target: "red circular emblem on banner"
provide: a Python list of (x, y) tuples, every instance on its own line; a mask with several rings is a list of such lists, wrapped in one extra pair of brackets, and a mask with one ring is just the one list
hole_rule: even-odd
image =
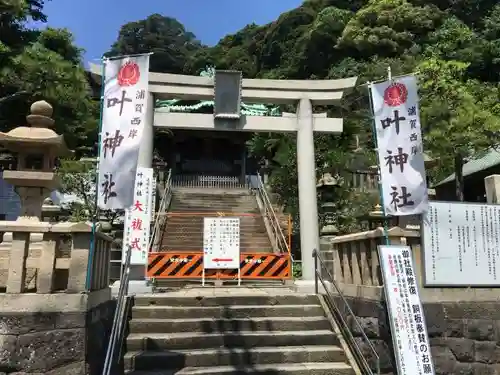
[(122, 66), (119, 71), (117, 79), (120, 86), (131, 86), (136, 84), (139, 80), (140, 76), (140, 72), (139, 67), (136, 63), (132, 62), (128, 62)]
[(385, 89), (384, 94), (384, 102), (388, 105), (392, 107), (400, 106), (406, 102), (408, 96), (408, 92), (406, 86), (401, 83), (394, 83)]

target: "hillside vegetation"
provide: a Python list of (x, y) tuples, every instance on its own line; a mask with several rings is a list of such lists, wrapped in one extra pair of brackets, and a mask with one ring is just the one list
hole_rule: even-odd
[[(340, 174), (349, 170), (364, 169), (375, 163), (371, 130), (372, 122), (365, 82), (385, 79), (389, 65), (394, 76), (413, 73), (418, 75), (426, 153), (438, 161), (437, 166), (428, 172), (433, 183), (461, 167), (464, 161), (498, 144), (500, 124), (499, 86), (500, 70), (500, 4), (493, 0), (307, 0), (301, 6), (283, 14), (275, 21), (266, 25), (251, 24), (234, 34), (225, 36), (215, 47), (204, 46), (177, 20), (158, 14), (122, 26), (117, 40), (111, 48), (109, 54), (153, 52), (151, 66), (154, 71), (197, 75), (208, 66), (241, 70), (246, 78), (303, 79), (334, 79), (358, 75), (360, 85), (337, 107), (315, 108), (345, 118), (345, 132), (339, 136), (316, 134), (316, 142), (318, 175), (327, 169)], [(10, 8), (1, 13), (0, 36), (0, 96), (22, 90), (31, 92), (11, 108), (0, 107), (2, 128), (18, 123), (22, 107), (34, 97), (46, 97), (56, 104), (58, 123), (62, 132), (68, 135), (76, 147), (89, 150), (95, 139), (96, 116), (84, 91), (86, 85), (81, 68), (81, 52), (73, 43), (69, 31), (50, 29), (40, 32), (26, 28), (26, 20), (31, 17), (43, 20), (43, 1), (28, 0), (29, 7), (21, 9)], [(248, 145), (249, 149), (257, 158), (271, 160), (271, 185), (289, 211), (295, 213), (297, 208), (296, 155), (294, 134), (256, 134)], [(338, 195), (341, 228), (354, 225), (345, 217), (350, 217), (354, 192), (345, 187)]]

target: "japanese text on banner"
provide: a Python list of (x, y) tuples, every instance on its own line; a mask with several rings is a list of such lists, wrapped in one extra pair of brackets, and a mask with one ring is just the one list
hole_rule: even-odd
[(422, 138), (418, 104), (417, 84), (414, 75), (370, 86), (372, 98), (378, 154), (380, 166), (381, 182), (385, 213), (396, 216), (419, 214), (427, 210), (428, 201)]
[(132, 206), (133, 200), (133, 191), (131, 187), (136, 175), (138, 157), (147, 107), (149, 62), (149, 54), (105, 61), (105, 82), (104, 91), (99, 162), (98, 206), (102, 209), (124, 209)]
[(122, 258), (123, 263), (126, 258), (126, 254), (127, 246), (130, 246), (131, 253), (130, 264), (135, 265), (145, 265), (147, 261), (147, 256), (149, 249), (150, 228), (151, 222), (151, 202), (153, 182), (153, 168), (144, 168), (138, 167), (135, 181), (134, 196), (134, 202), (131, 208), (126, 209), (125, 225)]
[(425, 320), (424, 313), (418, 292), (417, 281), (414, 271), (411, 253), (411, 249), (407, 246), (379, 246), (379, 253), (386, 298), (391, 326), (395, 356), (398, 366), (398, 375), (416, 375), (435, 374)]

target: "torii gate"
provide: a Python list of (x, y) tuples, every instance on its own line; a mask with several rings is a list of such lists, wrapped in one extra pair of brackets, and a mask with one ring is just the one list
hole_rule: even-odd
[[(343, 132), (343, 118), (328, 118), (325, 113), (313, 114), (313, 104), (330, 105), (338, 102), (343, 98), (343, 93), (354, 88), (358, 77), (335, 80), (292, 80), (242, 79), (241, 72), (216, 70), (214, 77), (181, 75), (149, 72), (149, 85), (148, 111), (139, 158), (139, 166), (151, 168), (153, 151), (153, 126), (174, 129), (261, 132), (297, 132), (297, 154), (300, 222), (300, 234), (303, 280), (314, 280), (314, 263), (312, 254), (314, 249), (319, 249), (319, 232), (316, 185), (316, 171), (313, 135), (314, 131), (339, 134)], [(215, 100), (214, 114), (154, 112), (155, 99)], [(278, 104), (298, 104), (297, 114), (284, 113), (282, 117), (260, 116), (241, 116), (240, 105), (243, 100), (249, 103)], [(91, 74), (100, 77), (102, 70), (100, 66), (91, 63)]]

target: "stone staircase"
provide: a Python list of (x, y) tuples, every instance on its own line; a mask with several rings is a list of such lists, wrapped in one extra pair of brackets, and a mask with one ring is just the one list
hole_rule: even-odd
[(349, 365), (346, 354), (340, 344), (339, 334), (335, 333), (317, 296), (296, 294), (268, 296), (256, 295), (234, 295), (229, 293), (224, 296), (192, 297), (172, 297), (166, 295), (136, 296), (129, 325), (129, 333), (126, 339), (126, 353), (124, 359), (125, 373), (132, 375), (174, 374), (183, 375), (257, 374), (268, 375), (355, 375), (354, 369)]
[(177, 188), (174, 192), (169, 210), (169, 215), (163, 226), (163, 233), (159, 248), (160, 251), (201, 251), (203, 247), (203, 219), (207, 216), (217, 216), (217, 213), (222, 213), (226, 216), (234, 215), (240, 217), (240, 252), (273, 252), (272, 246), (267, 233), (264, 221), (260, 213), (255, 196), (247, 190), (225, 191), (215, 191)]

